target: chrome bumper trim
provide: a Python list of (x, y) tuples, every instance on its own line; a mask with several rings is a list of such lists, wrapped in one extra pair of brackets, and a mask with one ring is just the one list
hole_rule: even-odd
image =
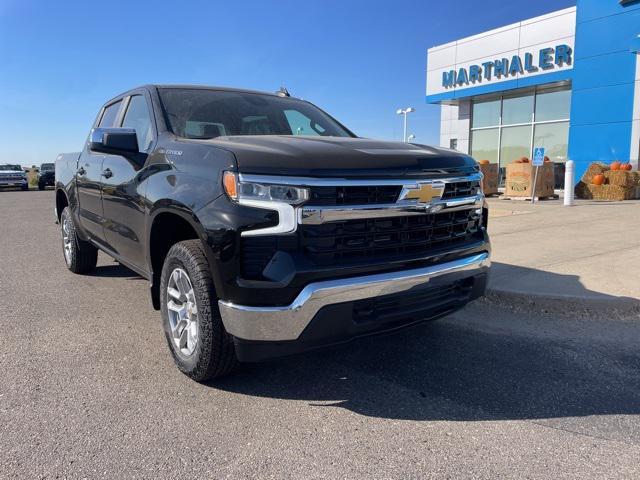
[(423, 268), (311, 283), (302, 290), (292, 304), (286, 306), (270, 307), (243, 306), (220, 300), (219, 307), (223, 323), (228, 333), (242, 339), (258, 341), (284, 341), (297, 339), (321, 308), (330, 305), (408, 291), (417, 286), (427, 284), (431, 279), (445, 275), (463, 273), (464, 277), (486, 272), (490, 265), (490, 256), (486, 252), (461, 259)]
[(475, 196), (436, 201), (426, 205), (411, 203), (380, 204), (368, 205), (338, 206), (325, 206), (321, 207), (305, 206), (300, 209), (300, 216), (299, 223), (316, 225), (326, 223), (357, 219), (380, 218), (417, 215), (424, 215), (425, 213), (448, 212), (482, 207), (483, 201), (483, 195), (475, 195)]

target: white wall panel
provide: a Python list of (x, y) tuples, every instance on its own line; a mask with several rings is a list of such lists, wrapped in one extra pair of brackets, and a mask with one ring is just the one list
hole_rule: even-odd
[(473, 62), (480, 59), (486, 59), (493, 56), (500, 56), (504, 52), (513, 49), (517, 49), (519, 32), (519, 28), (513, 28), (502, 32), (485, 36), (472, 41), (458, 41), (456, 49), (456, 64), (468, 62)]
[(535, 21), (531, 21), (525, 24), (524, 21), (520, 31), (520, 48), (545, 43), (557, 39), (575, 36), (576, 14), (575, 10), (569, 12)]
[(467, 138), (463, 138), (465, 139), (458, 139), (458, 143), (457, 150), (463, 153), (469, 154), (469, 142)]
[(427, 66), (427, 70), (431, 70), (443, 68), (447, 66), (451, 65), (455, 63), (456, 50), (456, 46), (452, 44), (452, 46), (440, 49), (434, 51), (430, 50), (428, 51)]

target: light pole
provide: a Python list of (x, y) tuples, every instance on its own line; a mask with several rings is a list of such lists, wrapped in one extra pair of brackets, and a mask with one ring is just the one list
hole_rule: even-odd
[(408, 136), (407, 141), (408, 143), (412, 143), (410, 142), (416, 138), (417, 137), (413, 134), (412, 134)]
[(403, 109), (401, 108), (396, 111), (397, 115), (402, 115), (404, 116), (403, 123), (403, 142), (407, 142), (407, 114), (415, 111), (415, 109), (411, 107), (408, 107)]

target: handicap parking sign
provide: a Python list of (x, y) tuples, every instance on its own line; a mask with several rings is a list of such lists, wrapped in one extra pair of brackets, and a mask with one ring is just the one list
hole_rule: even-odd
[(541, 166), (544, 164), (545, 150), (543, 147), (535, 147), (534, 150), (533, 163), (532, 161), (533, 166)]

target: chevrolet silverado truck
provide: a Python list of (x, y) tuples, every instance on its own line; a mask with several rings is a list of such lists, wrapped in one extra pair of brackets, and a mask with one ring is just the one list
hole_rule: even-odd
[(64, 259), (70, 271), (81, 274), (95, 269), (99, 249), (149, 281), (152, 306), (160, 311), (167, 343), (178, 369), (199, 382), (229, 373), (240, 361), (257, 361), (345, 342), (360, 336), (391, 331), (447, 315), (485, 293), (490, 261), (487, 216), (479, 169), (470, 156), (450, 150), (415, 144), (363, 139), (311, 103), (291, 97), (285, 89), (273, 94), (228, 88), (156, 85), (139, 87), (109, 100), (99, 111), (82, 152), (58, 155), (55, 167), (55, 214), (61, 228)]
[(0, 167), (0, 187), (20, 187), (24, 191), (29, 189), (27, 176), (26, 174), (20, 165), (2, 164)]

